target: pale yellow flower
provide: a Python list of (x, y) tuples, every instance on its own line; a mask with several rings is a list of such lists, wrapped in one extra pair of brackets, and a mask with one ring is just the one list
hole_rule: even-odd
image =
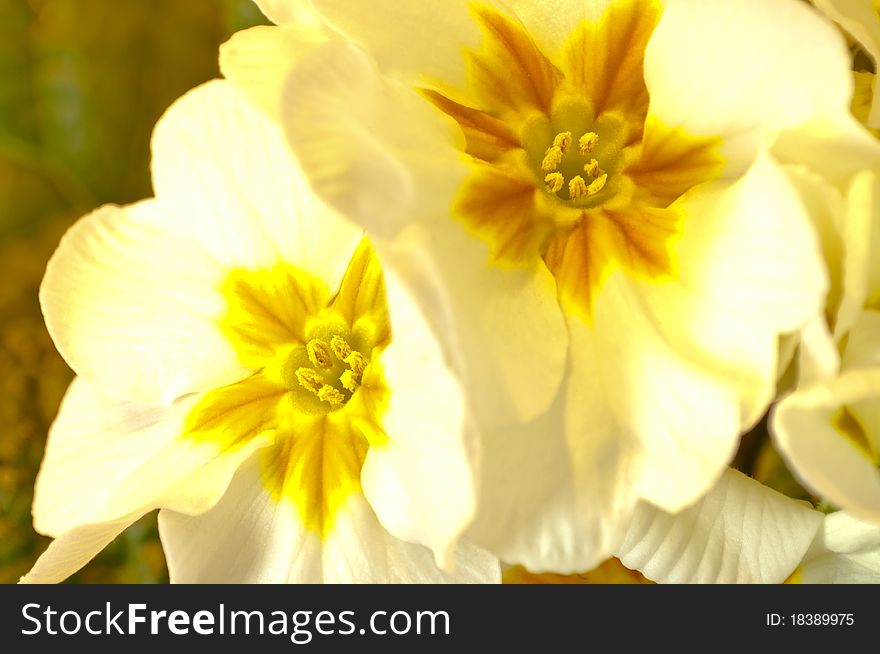
[(505, 560), (539, 570), (586, 570), (612, 553), (641, 499), (674, 513), (697, 501), (718, 479), (736, 448), (738, 435), (759, 418), (775, 395), (778, 335), (796, 331), (822, 307), (827, 281), (803, 202), (769, 147), (783, 134), (805, 125), (832, 126), (848, 119), (851, 90), (846, 47), (834, 28), (795, 0), (603, 0), (370, 2), (313, 1), (325, 28), (289, 23), (279, 9), (296, 3), (257, 3), (282, 26), (239, 33), (222, 51), (223, 72), (283, 127), (316, 192), (369, 231), (383, 257), (412, 287), (463, 382), (485, 451), (480, 509), (471, 535)]
[(60, 352), (77, 374), (52, 429), (34, 495), (35, 529), (56, 538), (24, 581), (55, 582), (72, 573), (142, 514), (158, 507), (160, 531), (172, 582), (387, 582), (498, 581), (500, 573), (495, 557), (457, 539), (473, 515), (475, 486), (472, 464), (476, 456), (461, 392), (423, 318), (398, 282), (385, 274), (364, 235), (312, 196), (277, 129), (224, 82), (213, 82), (189, 92), (159, 120), (152, 143), (155, 198), (124, 207), (105, 206), (80, 220), (67, 234), (49, 264), (40, 295), (47, 326)]

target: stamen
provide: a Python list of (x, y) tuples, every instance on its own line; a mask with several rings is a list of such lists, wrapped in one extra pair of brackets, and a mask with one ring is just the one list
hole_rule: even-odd
[(599, 141), (599, 136), (594, 132), (589, 132), (580, 137), (579, 142), (579, 153), (583, 156), (590, 154)]
[(325, 384), (321, 375), (311, 368), (302, 367), (296, 370), (295, 375), (301, 386), (320, 396), (320, 391)]
[(324, 369), (328, 369), (332, 367), (332, 352), (330, 347), (323, 341), (319, 339), (313, 339), (307, 343), (307, 351), (310, 362), (316, 367)]
[(587, 175), (591, 177), (596, 178), (605, 172), (599, 167), (599, 162), (595, 159), (591, 159), (589, 163), (584, 166), (584, 170)]
[(583, 178), (578, 175), (569, 181), (569, 194), (571, 199), (574, 200), (584, 197), (588, 194), (588, 187)]
[(366, 360), (360, 352), (355, 351), (351, 351), (349, 355), (344, 360), (350, 367), (354, 375), (358, 378), (360, 377), (366, 367)]
[(566, 153), (572, 142), (572, 136), (571, 132), (563, 132), (556, 135), (553, 142), (553, 146), (559, 148), (562, 153)]
[(564, 176), (558, 172), (554, 172), (547, 175), (544, 179), (549, 191), (554, 194), (558, 192), (563, 188), (565, 181)]
[(346, 389), (353, 393), (358, 389), (359, 385), (355, 375), (352, 370), (346, 370), (341, 374), (340, 379), (342, 386)]
[(555, 145), (546, 151), (545, 156), (542, 162), (541, 167), (543, 172), (548, 173), (556, 171), (562, 160), (563, 156), (563, 152), (561, 148)]
[(345, 340), (337, 335), (331, 338), (330, 346), (334, 354), (342, 361), (345, 361), (350, 356), (352, 352), (351, 348)]
[(608, 176), (607, 174), (603, 174), (592, 182), (586, 189), (587, 196), (592, 196), (600, 192), (604, 187), (607, 181)]
[(320, 400), (329, 402), (333, 406), (338, 406), (342, 404), (345, 398), (341, 392), (335, 388), (329, 385), (324, 385), (318, 390), (317, 395)]

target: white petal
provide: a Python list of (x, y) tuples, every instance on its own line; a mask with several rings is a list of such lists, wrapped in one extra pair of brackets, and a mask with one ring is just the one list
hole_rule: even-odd
[[(825, 499), (859, 517), (880, 520), (880, 471), (869, 458), (834, 426), (833, 419), (840, 408), (847, 407), (863, 421), (874, 416), (872, 412), (859, 410), (863, 406), (876, 406), (880, 391), (880, 369), (845, 371), (840, 377), (801, 389), (783, 399), (777, 406), (771, 421), (771, 430), (778, 448), (797, 477), (811, 490)], [(862, 424), (875, 449), (880, 447), (880, 419), (876, 424)]]
[(441, 349), (413, 300), (392, 273), (385, 276), (393, 339), (378, 360), (390, 394), (381, 416), (382, 427), (391, 441), (369, 449), (362, 473), (364, 493), (385, 528), (400, 539), (425, 545), (433, 550), (441, 567), (451, 567), (455, 541), (473, 516), (475, 501), (474, 471), (479, 463), (473, 428), (467, 423), (465, 400), (458, 383), (445, 361)]
[[(876, 64), (880, 61), (880, 17), (874, 4), (865, 0), (814, 0), (814, 4), (831, 18), (836, 21), (855, 38), (865, 49)], [(877, 80), (875, 80), (874, 99), (868, 121), (869, 127), (880, 127), (880, 98), (877, 91)]]
[(290, 503), (280, 503), (271, 497), (262, 480), (259, 453), (243, 464), (230, 484), (225, 495), (212, 509), (200, 515), (190, 516), (167, 510), (159, 513), (159, 529), (172, 583), (317, 583), (321, 581), (321, 545), (319, 536), (306, 530)]
[(168, 561), (172, 583), (431, 583), (445, 581), (497, 582), (501, 577), (496, 559), (469, 546), (460, 546), (457, 553), (458, 573), (453, 577), (445, 576), (437, 567), (429, 550), (421, 546), (406, 544), (385, 532), (361, 494), (352, 496), (341, 510), (333, 529), (324, 540), (317, 534), (304, 528), (294, 507), (286, 501), (279, 502), (268, 493), (260, 477), (260, 464), (256, 457), (242, 466), (222, 500), (211, 511), (192, 518), (168, 511), (160, 512), (160, 532)]
[(859, 520), (840, 510), (825, 517), (823, 526), (806, 556), (796, 577), (800, 583), (880, 583), (880, 524)]
[(210, 506), (222, 493), (239, 462), (252, 450), (265, 444), (265, 439), (257, 438), (235, 452), (223, 452), (218, 445), (183, 438), (185, 419), (198, 399), (195, 395), (166, 408), (158, 408), (110, 398), (79, 377), (72, 383), (50, 432), (46, 451), (36, 483), (33, 511), (36, 531), (57, 537), (79, 525), (111, 521), (156, 506), (174, 506), (182, 510), (196, 512)]
[(404, 212), (419, 213), (441, 201), (447, 209), (467, 171), (460, 150), (462, 136), (457, 125), (428, 104), (414, 89), (382, 79), (373, 62), (362, 52), (348, 44), (331, 43), (305, 56), (293, 70), (286, 83), (282, 117), (288, 138), (318, 194), (343, 213), (374, 233), (384, 236), (396, 234), (409, 218)]
[(176, 228), (187, 234), (228, 270), (237, 268), (265, 269), (281, 261), (296, 266), (326, 281), (330, 288), (337, 287), (351, 254), (360, 241), (361, 233), (332, 213), (314, 197), (284, 143), (278, 128), (244, 98), (228, 81), (213, 81), (192, 90), (172, 105), (156, 126), (152, 142), (153, 157), (152, 172), (156, 195), (165, 203), (173, 206), (179, 219)]
[[(369, 3), (352, 3), (345, 0), (313, 0), (313, 4), (322, 18), (366, 50), (376, 59), (383, 71), (401, 75), (418, 84), (427, 85), (440, 81), (446, 85), (463, 87), (465, 70), (464, 49), (478, 44), (480, 33), (470, 13), (470, 3), (466, 0), (423, 0), (417, 3), (403, 3), (392, 0), (374, 0)], [(485, 4), (497, 4), (489, 0)]]
[(317, 24), (320, 19), (309, 0), (253, 0), (263, 14), (277, 25), (298, 25), (304, 23), (310, 23)]
[[(488, 433), (483, 440), (483, 464), (478, 512), (468, 536), (509, 563), (518, 563), (535, 572), (549, 571), (572, 573), (593, 568), (607, 558), (624, 536), (626, 523), (635, 501), (634, 494), (635, 460), (632, 443), (622, 438), (600, 441), (586, 437), (581, 439), (577, 462), (567, 441), (564, 425), (564, 398), (561, 394), (547, 412), (532, 422)], [(587, 390), (577, 401), (601, 407), (605, 399)]]
[(782, 583), (800, 562), (822, 522), (822, 514), (784, 496), (733, 470), (728, 470), (707, 496), (696, 505), (676, 515), (667, 514), (647, 504), (640, 505), (618, 554), (623, 564), (630, 568), (637, 569), (650, 579), (662, 583)]
[(453, 558), (453, 574), (443, 572), (437, 567), (431, 552), (423, 546), (402, 541), (385, 531), (362, 495), (354, 495), (338, 516), (336, 525), (324, 543), (322, 554), (323, 578), (326, 583), (500, 583), (500, 564), (496, 558), (484, 550), (465, 542), (459, 544)]
[(33, 584), (50, 584), (59, 583), (76, 572), (92, 559), (123, 531), (142, 516), (136, 514), (111, 522), (78, 526), (64, 533), (51, 543), (28, 573), (21, 578), (20, 583)]
[[(611, 450), (613, 441), (630, 442), (632, 451), (622, 453), (635, 460), (625, 467), (636, 470), (634, 493), (669, 511), (681, 510), (709, 490), (734, 454), (741, 429), (740, 396), (734, 383), (712, 370), (711, 361), (701, 361), (686, 350), (677, 350), (665, 337), (661, 323), (638, 298), (645, 288), (631, 283), (621, 273), (609, 279), (596, 301), (593, 330), (573, 319), (569, 324), (572, 364), (572, 383), (568, 396), (566, 435), (574, 452), (583, 452), (592, 469), (608, 462), (596, 455)], [(775, 373), (775, 359), (768, 357), (765, 376), (772, 383)], [(604, 474), (590, 469), (596, 484)], [(581, 399), (586, 396), (598, 398), (589, 404)], [(587, 469), (579, 473), (586, 478)]]
[(777, 336), (798, 331), (823, 311), (828, 281), (819, 245), (797, 194), (779, 167), (769, 157), (759, 157), (743, 178), (732, 184), (718, 184), (696, 188), (675, 205), (686, 215), (682, 236), (676, 245), (677, 276), (668, 283), (641, 284), (644, 301), (659, 333), (684, 358), (737, 383), (742, 405), (741, 428), (748, 428), (765, 410), (775, 391)]
[(259, 26), (237, 32), (220, 47), (220, 71), (261, 110), (273, 121), (279, 122), (281, 118), (282, 90), (288, 73), (301, 57), (316, 46), (325, 42), (328, 37), (321, 25), (299, 24), (285, 27)]
[(48, 265), (39, 295), (47, 326), (59, 350), (76, 372), (113, 394), (155, 404), (168, 404), (184, 393), (208, 389), (238, 380), (247, 374), (218, 323), (227, 308), (218, 288), (224, 272), (190, 240), (176, 234), (161, 223), (168, 215), (168, 208), (152, 200), (123, 208), (107, 205), (80, 220), (68, 231)]
[[(814, 117), (842, 117), (848, 115), (852, 84), (849, 72), (850, 56), (839, 33), (805, 4), (786, 0), (669, 0), (646, 52), (645, 75), (651, 98), (650, 113), (670, 126), (683, 128), (692, 134), (724, 136), (753, 148), (773, 130), (802, 123)], [(725, 144), (726, 154), (734, 152)]]

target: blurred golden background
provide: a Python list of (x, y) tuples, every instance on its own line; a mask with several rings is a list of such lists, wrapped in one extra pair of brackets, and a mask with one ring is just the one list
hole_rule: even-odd
[[(266, 21), (249, 0), (0, 0), (0, 583), (15, 583), (31, 566), (50, 540), (33, 532), (30, 513), (33, 485), (45, 444), (45, 436), (72, 374), (53, 347), (42, 321), (36, 293), (46, 264), (63, 231), (78, 217), (103, 203), (128, 203), (150, 195), (149, 140), (153, 125), (168, 105), (187, 90), (218, 75), (217, 47), (235, 31)], [(129, 529), (70, 581), (76, 583), (155, 583), (168, 581), (153, 514)]]

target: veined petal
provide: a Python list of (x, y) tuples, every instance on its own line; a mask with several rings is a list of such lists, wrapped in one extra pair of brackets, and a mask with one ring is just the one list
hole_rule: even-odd
[(245, 443), (226, 443), (223, 449), (216, 443), (194, 441), (183, 437), (188, 419), (200, 396), (187, 397), (166, 408), (158, 408), (111, 398), (83, 379), (75, 379), (71, 386), (50, 432), (47, 448), (36, 485), (33, 512), (36, 531), (59, 537), (81, 525), (114, 522), (126, 516), (135, 516), (131, 521), (150, 508), (169, 504), (181, 510), (196, 512), (203, 510), (219, 497), (242, 456), (268, 442), (258, 436)]
[(382, 428), (390, 440), (369, 450), (362, 473), (364, 493), (384, 527), (398, 538), (430, 547), (442, 569), (451, 569), (456, 541), (473, 515), (475, 503), (475, 485), (474, 472), (479, 466), (479, 453), (476, 448), (473, 430), (466, 417), (466, 400), (424, 318), (405, 289), (392, 275), (386, 275), (394, 338), (379, 358), (388, 389), (387, 404), (381, 410)]
[(362, 233), (331, 212), (309, 192), (306, 181), (289, 152), (277, 127), (247, 101), (228, 81), (213, 81), (194, 89), (173, 104), (159, 122), (153, 136), (153, 185), (158, 198), (175, 207), (176, 229), (186, 234), (228, 270), (243, 269), (252, 270), (269, 269), (282, 262), (296, 266), (323, 280), (329, 288), (337, 288), (347, 261), (345, 251), (354, 252)]
[(792, 500), (731, 469), (722, 476), (718, 483), (698, 504), (676, 515), (667, 514), (647, 504), (641, 504), (631, 523), (626, 537), (617, 554), (624, 565), (642, 572), (647, 578), (660, 583), (782, 583), (801, 562), (821, 524), (823, 515), (802, 503)]
[[(399, 541), (383, 530), (361, 494), (350, 495), (340, 513), (337, 526), (324, 538), (299, 522), (297, 509), (287, 501), (279, 501), (268, 492), (262, 477), (262, 465), (256, 456), (241, 467), (222, 500), (209, 512), (192, 517), (169, 511), (160, 512), (160, 531), (173, 583), (321, 583), (380, 583), (497, 582), (500, 576), (497, 559), (470, 546), (460, 547), (456, 557), (460, 567), (456, 576), (447, 576), (435, 567), (428, 549)], [(226, 538), (217, 538), (218, 533), (226, 534)]]
[(792, 581), (799, 583), (880, 583), (880, 524), (856, 519), (841, 510), (826, 516), (823, 525), (810, 548), (797, 572), (793, 576)]
[[(645, 62), (645, 76), (651, 99), (650, 114), (672, 127), (681, 127), (695, 135), (719, 135), (726, 138), (721, 152), (732, 164), (747, 165), (761, 141), (775, 136), (774, 130), (793, 126), (815, 117), (848, 117), (852, 85), (849, 69), (850, 57), (843, 40), (833, 27), (802, 3), (785, 0), (667, 0), (665, 10), (648, 47)], [(742, 149), (735, 158), (734, 143)]]
[(877, 398), (880, 394), (880, 369), (857, 369), (842, 373), (839, 377), (800, 389), (779, 402), (771, 420), (771, 432), (780, 451), (796, 476), (813, 492), (857, 517), (873, 520), (880, 519), (880, 415), (877, 409)]
[[(486, 433), (481, 442), (483, 450), (478, 512), (468, 534), (477, 543), (498, 554), (503, 561), (520, 564), (534, 572), (551, 571), (573, 573), (593, 568), (607, 558), (624, 536), (628, 518), (634, 504), (633, 489), (637, 468), (633, 441), (622, 436), (612, 439), (582, 438), (579, 449), (573, 454), (565, 432), (564, 394), (560, 394), (546, 413), (528, 423)], [(604, 401), (595, 387), (583, 389), (578, 401), (601, 409)]]
[(226, 308), (219, 288), (224, 271), (193, 242), (170, 229), (164, 221), (173, 219), (174, 210), (156, 201), (147, 201), (124, 208), (107, 205), (88, 215), (70, 229), (50, 261), (40, 289), (40, 299), (47, 326), (58, 349), (74, 370), (109, 393), (148, 403), (166, 405), (185, 393), (209, 389), (239, 379), (249, 373), (220, 329), (219, 320)]

